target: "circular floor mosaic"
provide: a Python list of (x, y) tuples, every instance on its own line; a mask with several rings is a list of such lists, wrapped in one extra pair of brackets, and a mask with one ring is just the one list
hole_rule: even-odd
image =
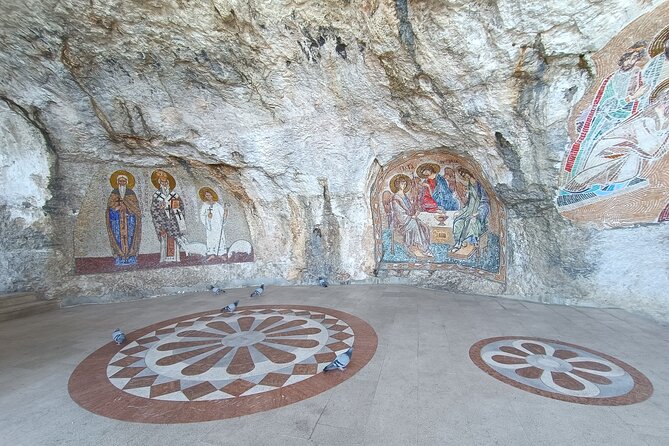
[(636, 403), (649, 398), (653, 391), (652, 384), (642, 373), (629, 365), (613, 357), (579, 346), (559, 341), (539, 338), (509, 337), (498, 337), (481, 340), (470, 348), (470, 357), (477, 366), (490, 375), (510, 385), (539, 395), (570, 402), (595, 405), (623, 405)]
[[(279, 407), (308, 398), (331, 388), (353, 375), (371, 359), (377, 347), (377, 338), (373, 329), (361, 319), (346, 313), (326, 308), (290, 305), (286, 306), (241, 306), (235, 313), (205, 312), (181, 317), (155, 324), (128, 334), (126, 344), (119, 346), (111, 342), (93, 353), (76, 368), (69, 380), (70, 395), (81, 406), (97, 414), (121, 420), (154, 423), (175, 423), (203, 421), (235, 417)], [(322, 374), (324, 368), (339, 354), (354, 346), (352, 361), (345, 370)]]

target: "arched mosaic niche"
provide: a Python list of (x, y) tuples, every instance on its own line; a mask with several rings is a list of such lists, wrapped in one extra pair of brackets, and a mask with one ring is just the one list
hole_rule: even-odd
[(668, 2), (630, 24), (593, 57), (596, 67), (597, 77), (590, 89), (572, 111), (569, 126), (570, 140), (561, 173), (557, 204), (558, 211), (564, 216), (574, 221), (593, 222), (602, 227), (618, 227), (641, 223), (655, 223), (669, 220), (669, 28), (665, 19), (669, 13)]
[(74, 232), (74, 250), (76, 274), (84, 274), (126, 271), (140, 269), (247, 262), (254, 261), (254, 251), (242, 204), (217, 181), (204, 171), (179, 167), (134, 167), (113, 165), (101, 169), (93, 176), (78, 215)]
[(378, 270), (424, 270), (455, 269), (499, 282), (505, 282), (506, 276), (506, 216), (505, 211), (490, 185), (473, 162), (443, 150), (437, 150), (402, 155), (382, 168), (372, 186), (371, 198), (375, 240), (375, 256)]

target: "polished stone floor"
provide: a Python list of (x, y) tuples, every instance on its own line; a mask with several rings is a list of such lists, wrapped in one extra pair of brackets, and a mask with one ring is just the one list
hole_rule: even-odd
[[(468, 296), (400, 286), (363, 286), (270, 288), (258, 299), (248, 300), (248, 290), (231, 290), (221, 297), (206, 293), (178, 295), (134, 302), (76, 307), (0, 323), (0, 422), (3, 444), (20, 445), (186, 445), (309, 445), (350, 444), (447, 445), (664, 445), (669, 444), (669, 327), (620, 310), (552, 306), (478, 296)], [(148, 369), (166, 363), (164, 374), (172, 375), (178, 362), (181, 372), (214, 373), (210, 351), (194, 359), (170, 353), (176, 342), (212, 343), (185, 326), (170, 334), (174, 326), (162, 322), (190, 323), (199, 318), (202, 326), (224, 328), (222, 346), (213, 346), (211, 351), (231, 351), (228, 363), (205, 383), (182, 383), (180, 391), (165, 393), (170, 384), (142, 370), (132, 371), (133, 341), (145, 341)], [(84, 360), (101, 351), (109, 352), (84, 369), (84, 377), (100, 372), (106, 377), (119, 373), (112, 387), (120, 392), (125, 385), (133, 395), (123, 422), (123, 403), (103, 417), (79, 406), (67, 391), (71, 375)], [(175, 418), (173, 424), (153, 424), (179, 404), (205, 408), (216, 396), (231, 401), (255, 398), (265, 405), (240, 416), (226, 412), (224, 419), (197, 422)], [(368, 347), (369, 363), (355, 353), (347, 370), (322, 373), (323, 364), (314, 359), (345, 349), (336, 342), (370, 345), (373, 331), (379, 339), (375, 351)], [(309, 369), (311, 375), (293, 386), (309, 382), (318, 390), (301, 391), (289, 404), (266, 405), (264, 390), (275, 398), (294, 381), (276, 380), (285, 368), (281, 364), (292, 367), (286, 376)], [(227, 383), (228, 374), (248, 373), (254, 363), (266, 373), (249, 387), (205, 389), (210, 383)], [(220, 324), (220, 307), (240, 297), (239, 311)], [(112, 330), (118, 326), (130, 334), (127, 347), (110, 344)], [(84, 384), (90, 396), (99, 389), (99, 407), (107, 407), (104, 385)], [(284, 336), (281, 319), (271, 311), (277, 311), (302, 334)], [(154, 394), (163, 406), (136, 405), (149, 398), (156, 385), (163, 390)], [(262, 356), (251, 347), (264, 339), (259, 351), (267, 353), (268, 344), (279, 349)], [(233, 352), (249, 347), (249, 361)], [(294, 322), (305, 315), (303, 307), (309, 307), (309, 322)], [(136, 384), (144, 379), (152, 382), (147, 391)], [(330, 308), (331, 316), (319, 316)], [(155, 333), (167, 336), (163, 343)], [(374, 329), (365, 333), (364, 324)]]

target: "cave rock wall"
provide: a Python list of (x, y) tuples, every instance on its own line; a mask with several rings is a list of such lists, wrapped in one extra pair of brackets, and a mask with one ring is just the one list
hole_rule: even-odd
[[(665, 27), (667, 3), (660, 0), (464, 1), (345, 0), (325, 2), (238, 0), (179, 0), (104, 2), (84, 0), (46, 0), (38, 2), (7, 0), (0, 5), (0, 129), (0, 171), (4, 187), (0, 203), (1, 291), (33, 290), (66, 303), (104, 302), (201, 289), (217, 281), (230, 286), (269, 284), (314, 284), (321, 275), (335, 282), (404, 283), (462, 292), (499, 295), (541, 302), (617, 306), (669, 321), (668, 231), (669, 223), (659, 221), (666, 189), (655, 187), (658, 204), (649, 208), (650, 197), (640, 197), (640, 212), (622, 220), (624, 196), (651, 190), (642, 187), (611, 201), (605, 212), (595, 209), (576, 218), (555, 205), (566, 183), (565, 166), (581, 120), (605, 76), (616, 71), (618, 57), (639, 39), (651, 43)], [(470, 268), (379, 269), (378, 230), (388, 215), (382, 207), (385, 184), (373, 189), (380, 173), (406, 154), (425, 153), (441, 148), (471, 163), (473, 176), (506, 214), (506, 243), (500, 241), (499, 274), (479, 263)], [(206, 185), (231, 205), (228, 216), (246, 221), (253, 262), (215, 263), (221, 252), (208, 262), (190, 265), (191, 251), (179, 250), (179, 259), (180, 268), (139, 268), (128, 253), (115, 255), (106, 224), (112, 174), (123, 169), (133, 176), (142, 219), (137, 264), (147, 255), (160, 256), (160, 237), (150, 216), (150, 200), (156, 190), (150, 176), (159, 167), (169, 173), (183, 202), (187, 242), (206, 244), (206, 232), (196, 213), (202, 203), (198, 193)], [(78, 262), (103, 257), (108, 269), (79, 274)], [(651, 18), (655, 23), (626, 35), (625, 26)], [(609, 53), (608, 66), (599, 65), (599, 53)], [(641, 73), (652, 57), (636, 64)], [(458, 218), (447, 214), (446, 225)]]

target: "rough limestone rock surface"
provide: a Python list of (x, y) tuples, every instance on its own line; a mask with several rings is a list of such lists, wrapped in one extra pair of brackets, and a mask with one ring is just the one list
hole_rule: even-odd
[[(571, 108), (591, 85), (594, 75), (590, 57), (635, 18), (653, 11), (661, 1), (528, 0), (448, 1), (367, 0), (305, 1), (150, 0), (146, 1), (46, 0), (38, 2), (7, 0), (0, 5), (0, 78), (0, 165), (1, 291), (35, 290), (69, 304), (129, 299), (202, 288), (214, 281), (229, 285), (311, 283), (321, 274), (364, 282), (390, 281), (472, 293), (503, 295), (532, 301), (621, 307), (669, 321), (669, 224), (608, 230), (571, 222), (557, 214), (554, 203), (560, 167), (568, 141), (567, 122)], [(109, 163), (126, 166), (183, 166), (213, 175), (243, 203), (255, 252), (254, 262), (86, 275), (74, 274), (73, 228), (93, 174)], [(441, 149), (476, 161), (507, 210), (507, 275), (505, 285), (455, 271), (376, 272), (369, 188), (380, 168), (404, 152)]]

